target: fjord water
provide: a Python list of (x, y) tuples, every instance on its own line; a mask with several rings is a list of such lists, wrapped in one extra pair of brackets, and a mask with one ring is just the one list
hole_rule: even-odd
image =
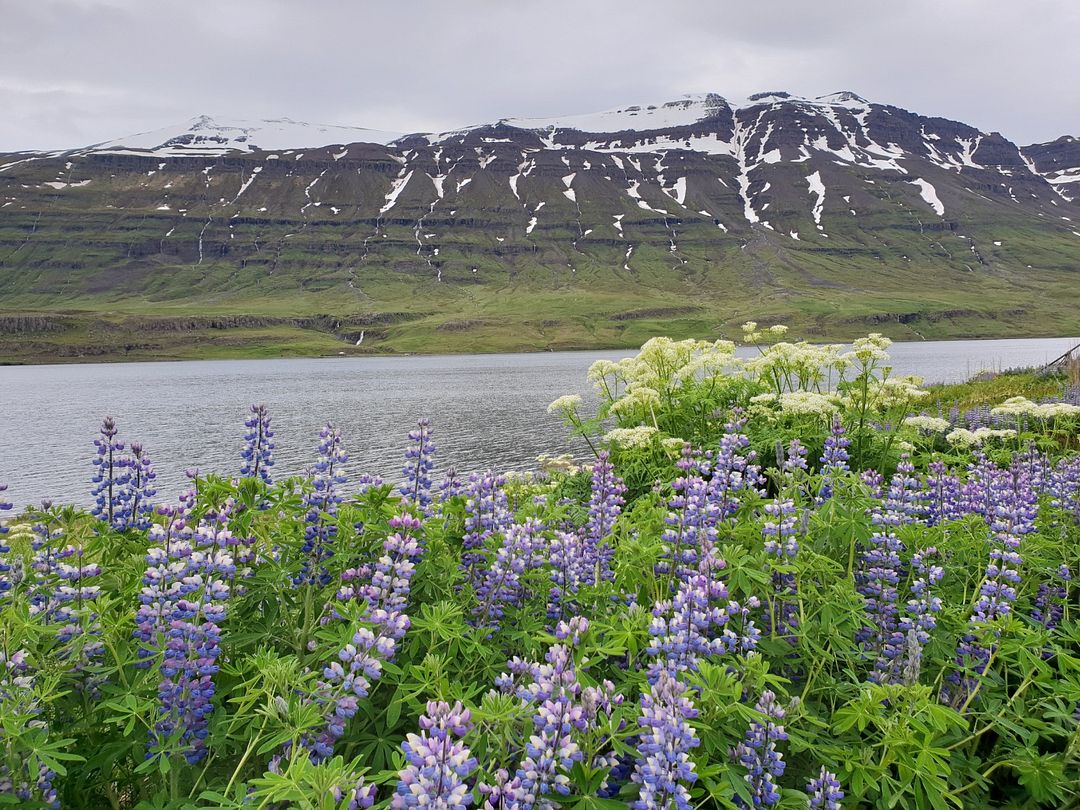
[[(452, 464), (458, 471), (532, 469), (539, 453), (584, 453), (584, 443), (568, 441), (564, 426), (545, 409), (557, 395), (580, 392), (591, 405), (592, 390), (584, 375), (597, 358), (618, 359), (633, 354), (631, 350), (518, 354), (169, 362), (0, 367), (0, 402), (6, 422), (6, 445), (0, 459), (0, 482), (8, 482), (10, 499), (20, 508), (45, 498), (88, 505), (93, 441), (103, 415), (116, 417), (123, 441), (141, 440), (155, 463), (160, 500), (175, 498), (187, 467), (229, 475), (238, 472), (244, 420), (249, 404), (265, 401), (271, 410), (276, 438), (275, 477), (301, 473), (314, 459), (319, 430), (329, 419), (342, 429), (350, 455), (349, 476), (367, 472), (398, 480), (407, 433), (418, 417), (429, 417), (438, 447), (436, 481)], [(1078, 338), (896, 343), (891, 350), (895, 374), (919, 374), (929, 382), (960, 381), (978, 372), (1044, 364), (1080, 342)]]

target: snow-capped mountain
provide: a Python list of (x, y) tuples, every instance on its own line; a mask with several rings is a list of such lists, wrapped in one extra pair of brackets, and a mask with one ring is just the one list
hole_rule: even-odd
[[(269, 285), (285, 297), (325, 290), (333, 303), (386, 309), (380, 289), (401, 291), (400, 283), (439, 290), (433, 313), (456, 291), (505, 289), (507, 284), (573, 289), (596, 300), (596, 318), (615, 318), (598, 303), (604, 295), (632, 293), (650, 313), (656, 300), (741, 295), (784, 309), (823, 297), (826, 312), (836, 289), (866, 304), (858, 318), (901, 317), (910, 324), (951, 312), (975, 313), (988, 288), (1016, 301), (1001, 322), (1061, 301), (1056, 284), (1072, 285), (1080, 251), (1080, 139), (1070, 136), (1022, 148), (999, 134), (841, 92), (814, 98), (767, 91), (739, 100), (710, 93), (555, 118), (511, 118), (440, 133), (400, 133), (275, 121), (248, 122), (200, 117), (179, 126), (62, 152), (0, 155), (0, 299), (31, 301), (52, 291), (91, 295), (179, 295), (167, 267), (197, 268), (204, 281), (238, 306), (252, 290)], [(894, 297), (883, 296), (885, 277), (908, 279)], [(959, 290), (975, 284), (981, 294), (955, 306)]]
[(233, 152), (251, 152), (298, 147), (317, 147), (340, 143), (365, 142), (387, 144), (401, 137), (401, 133), (390, 133), (357, 127), (317, 125), (293, 121), (287, 118), (260, 121), (222, 120), (202, 114), (178, 126), (159, 129), (93, 145), (85, 150), (117, 154), (147, 154), (163, 157), (202, 156), (218, 156)]

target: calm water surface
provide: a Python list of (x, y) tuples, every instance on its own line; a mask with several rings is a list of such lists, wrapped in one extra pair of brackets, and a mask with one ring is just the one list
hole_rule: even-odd
[[(245, 412), (252, 402), (266, 402), (271, 410), (276, 435), (275, 476), (301, 473), (313, 460), (318, 431), (329, 419), (342, 429), (351, 456), (349, 473), (370, 472), (397, 480), (408, 430), (421, 415), (430, 418), (438, 447), (436, 479), (452, 464), (462, 473), (492, 467), (503, 470), (532, 468), (539, 453), (583, 452), (584, 447), (568, 441), (562, 424), (545, 411), (550, 401), (566, 392), (592, 396), (584, 374), (591, 363), (598, 358), (618, 359), (634, 352), (625, 350), (523, 354), (215, 361), (0, 367), (0, 402), (7, 425), (4, 451), (0, 457), (0, 482), (8, 482), (11, 499), (18, 508), (49, 497), (59, 502), (89, 503), (92, 443), (104, 414), (116, 417), (123, 440), (141, 440), (156, 464), (159, 499), (173, 498), (181, 490), (185, 468), (228, 474), (238, 472)], [(899, 343), (890, 350), (896, 374), (921, 374), (929, 382), (959, 381), (985, 369), (997, 370), (1046, 363), (1080, 342), (1080, 338)]]

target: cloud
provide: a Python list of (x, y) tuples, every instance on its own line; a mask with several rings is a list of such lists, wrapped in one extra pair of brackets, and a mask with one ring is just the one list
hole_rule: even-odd
[(2, 0), (4, 25), (0, 30), (0, 150), (72, 147), (183, 121), (202, 112), (236, 119), (275, 117), (403, 131), (443, 130), (505, 117), (579, 113), (706, 90), (737, 97), (772, 88), (811, 96), (849, 88), (872, 100), (960, 120), (1025, 143), (1080, 131), (1080, 94), (1062, 90), (1080, 71), (1080, 6), (1067, 0), (1030, 0), (1022, 9), (1007, 0), (907, 0), (903, 3), (852, 3), (847, 0), (776, 0), (754, 3), (678, 0), (663, 3), (551, 0), (542, 3), (412, 0), (381, 3), (329, 0), (301, 4), (291, 0), (194, 0), (170, 5), (142, 0)]

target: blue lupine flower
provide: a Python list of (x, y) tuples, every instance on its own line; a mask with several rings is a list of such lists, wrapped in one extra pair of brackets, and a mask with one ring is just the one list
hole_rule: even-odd
[[(766, 690), (761, 696), (755, 708), (764, 718), (753, 721), (744, 741), (733, 750), (733, 756), (747, 771), (745, 778), (750, 787), (753, 807), (772, 806), (780, 801), (780, 793), (775, 780), (784, 773), (785, 765), (781, 754), (776, 747), (777, 743), (788, 738), (780, 722), (786, 714), (777, 702), (774, 692)], [(742, 801), (736, 796), (736, 803), (742, 805)]]
[[(786, 490), (773, 501), (765, 505), (764, 510), (768, 518), (763, 525), (762, 533), (765, 538), (764, 551), (779, 564), (790, 564), (796, 557), (799, 549), (798, 534), (798, 515), (795, 503), (788, 495), (790, 490)], [(798, 626), (797, 581), (794, 574), (774, 570), (772, 574), (773, 594), (772, 604), (767, 616), (769, 632), (794, 644), (796, 630)]]
[(668, 512), (664, 520), (667, 526), (661, 536), (664, 547), (664, 557), (656, 568), (658, 575), (671, 575), (670, 586), (673, 590), (678, 587), (678, 581), (697, 572), (702, 563), (711, 558), (716, 540), (720, 509), (714, 498), (709, 496), (709, 485), (700, 473), (699, 460), (695, 457), (691, 447), (686, 444), (676, 465), (682, 474), (672, 482), (673, 495), (668, 502)]
[(874, 660), (874, 668), (870, 675), (871, 682), (891, 683), (899, 673), (906, 638), (899, 625), (899, 586), (903, 545), (896, 533), (898, 527), (922, 514), (920, 482), (914, 477), (909, 459), (905, 455), (890, 483), (887, 497), (873, 508), (870, 518), (874, 529), (861, 560), (861, 569), (856, 576), (858, 589), (865, 599), (868, 622), (856, 636)]
[(505, 482), (503, 477), (490, 472), (472, 474), (464, 491), (466, 497), (464, 532), (462, 546), (461, 567), (469, 584), (476, 590), (484, 576), (482, 565), (486, 558), (485, 547), (492, 536), (504, 531), (512, 520), (503, 486)]
[(384, 543), (383, 554), (376, 565), (369, 585), (361, 583), (359, 569), (350, 569), (343, 577), (343, 584), (337, 594), (338, 601), (359, 601), (364, 604), (363, 619), (371, 627), (361, 626), (355, 631), (349, 644), (337, 651), (335, 659), (325, 666), (314, 692), (308, 699), (319, 704), (323, 710), (324, 726), (299, 740), (313, 762), (321, 762), (333, 756), (334, 743), (344, 735), (346, 723), (358, 712), (360, 699), (367, 697), (374, 681), (382, 676), (382, 663), (392, 660), (396, 653), (397, 643), (404, 636), (410, 625), (405, 609), (416, 561), (423, 550), (416, 537), (423, 526), (418, 519), (406, 513), (393, 517), (390, 522), (392, 533)]
[(136, 614), (134, 636), (138, 643), (138, 668), (147, 668), (163, 650), (174, 604), (180, 597), (180, 580), (187, 575), (193, 547), (193, 532), (187, 523), (188, 511), (183, 507), (191, 501), (183, 501), (180, 509), (164, 505), (158, 508), (158, 512), (166, 518), (165, 525), (153, 524), (146, 537), (150, 543), (145, 557), (147, 565), (142, 581), (143, 585), (139, 595), (140, 606)]
[(485, 576), (477, 590), (478, 603), (474, 611), (479, 626), (493, 629), (497, 627), (507, 607), (519, 606), (524, 602), (526, 595), (522, 581), (523, 575), (543, 563), (544, 539), (541, 534), (544, 528), (540, 521), (531, 518), (520, 524), (514, 523), (506, 529), (504, 541), (497, 551)]
[(93, 462), (95, 471), (91, 481), (95, 484), (91, 492), (96, 501), (92, 511), (93, 516), (114, 528), (125, 528), (126, 520), (122, 507), (124, 490), (127, 484), (128, 471), (126, 461), (122, 455), (124, 444), (116, 439), (118, 430), (112, 417), (104, 417), (99, 437), (94, 441), (96, 452)]
[(464, 485), (454, 466), (448, 469), (445, 477), (438, 487), (438, 500), (440, 504), (445, 502), (452, 498), (461, 494), (464, 489)]
[(687, 687), (678, 681), (670, 671), (662, 670), (648, 693), (642, 694), (638, 756), (631, 779), (640, 786), (639, 797), (631, 806), (636, 810), (689, 810), (692, 806), (688, 786), (697, 779), (690, 753), (700, 743), (690, 722), (698, 713), (686, 695)]
[(581, 689), (577, 684), (568, 648), (562, 645), (554, 645), (546, 656), (550, 667), (543, 667), (536, 683), (535, 712), (533, 719), (534, 733), (525, 745), (526, 755), (517, 771), (524, 793), (522, 808), (551, 808), (555, 805), (548, 797), (553, 794), (568, 795), (570, 791), (567, 772), (583, 755), (573, 735), (585, 726), (582, 708), (574, 703)]
[(617, 476), (606, 451), (601, 451), (592, 469), (591, 490), (588, 518), (584, 531), (582, 552), (585, 558), (583, 569), (588, 585), (611, 578), (610, 566), (614, 548), (610, 540), (611, 532), (625, 502), (623, 496), (626, 490), (621, 478)]
[(704, 574), (698, 574), (683, 580), (673, 600), (656, 602), (649, 629), (650, 637), (647, 653), (655, 658), (649, 669), (649, 682), (655, 683), (661, 672), (666, 670), (675, 674), (698, 670), (698, 658), (718, 656), (729, 653), (746, 653), (756, 648), (760, 633), (750, 616), (750, 607), (757, 607), (757, 599), (752, 597), (747, 607), (728, 599), (728, 592), (723, 583)]
[(841, 802), (845, 795), (836, 776), (823, 766), (818, 777), (810, 781), (807, 786), (807, 792), (809, 796), (809, 807), (813, 810), (840, 810)]
[(973, 697), (979, 678), (986, 673), (995, 645), (996, 631), (988, 626), (1000, 618), (1011, 614), (1021, 579), (1020, 571), (1022, 560), (1019, 550), (1023, 536), (1034, 531), (1038, 494), (1023, 469), (1016, 465), (1004, 471), (980, 461), (976, 466), (978, 473), (978, 486), (986, 489), (985, 494), (973, 488), (968, 488), (969, 497), (976, 508), (983, 509), (991, 531), (989, 560), (976, 604), (969, 621), (969, 630), (958, 643), (956, 662), (958, 668), (947, 675), (941, 694), (943, 701), (957, 708), (967, 705)]
[(458, 702), (451, 707), (447, 702), (430, 701), (420, 719), (421, 734), (409, 734), (401, 746), (406, 758), (406, 765), (399, 773), (399, 781), (390, 806), (396, 810), (420, 807), (435, 810), (464, 810), (472, 801), (471, 789), (467, 781), (477, 766), (477, 761), (460, 739), (472, 728), (471, 713)]
[[(0, 649), (0, 700), (10, 718), (20, 718), (28, 727), (48, 731), (47, 722), (39, 717), (43, 713), (40, 697), (34, 688), (34, 679), (25, 649), (10, 652)], [(30, 752), (7, 745), (4, 758), (0, 760), (0, 796), (14, 797), (23, 802), (39, 802), (49, 808), (60, 808), (59, 796), (53, 784), (56, 773), (42, 763), (32, 770)]]
[(898, 622), (898, 631), (904, 638), (903, 683), (914, 684), (918, 679), (921, 666), (922, 652), (930, 640), (930, 634), (937, 626), (936, 615), (942, 608), (942, 599), (933, 593), (933, 587), (944, 577), (944, 568), (934, 562), (940, 558), (936, 547), (929, 547), (913, 555), (911, 566), (917, 577), (910, 588), (914, 597), (907, 602), (906, 613)]
[(166, 536), (171, 545), (168, 556), (176, 558), (178, 577), (169, 588), (166, 612), (167, 629), (159, 665), (162, 678), (159, 686), (160, 716), (150, 735), (148, 756), (170, 754), (170, 738), (179, 732), (179, 751), (190, 765), (205, 757), (215, 685), (213, 677), (219, 669), (221, 625), (227, 616), (227, 602), (230, 596), (229, 580), (235, 576), (235, 565), (228, 549), (230, 534), (222, 525), (204, 525), (194, 532), (195, 548), (174, 536)]
[(584, 581), (585, 555), (582, 547), (583, 539), (579, 532), (555, 531), (548, 545), (548, 559), (551, 569), (550, 577), (553, 584), (549, 592), (547, 611), (548, 617), (555, 620), (561, 619), (574, 610), (574, 597)]
[(408, 438), (411, 443), (405, 454), (406, 461), (402, 471), (405, 480), (398, 489), (406, 501), (414, 504), (425, 516), (430, 513), (432, 481), (430, 475), (434, 465), (433, 458), (437, 449), (431, 438), (429, 420), (420, 419), (415, 430), (410, 431)]
[(835, 487), (835, 478), (849, 470), (849, 454), (847, 450), (851, 443), (847, 436), (842, 422), (839, 415), (834, 415), (832, 419), (829, 436), (825, 439), (823, 453), (820, 459), (820, 467), (822, 478), (820, 489), (817, 498), (819, 504), (832, 497)]
[(338, 533), (337, 518), (339, 505), (345, 497), (338, 489), (347, 479), (343, 468), (349, 457), (344, 450), (340, 432), (330, 422), (320, 431), (319, 457), (311, 470), (313, 489), (304, 495), (304, 503), (307, 508), (305, 518), (306, 526), (302, 551), (305, 556), (301, 572), (297, 579), (297, 584), (329, 584), (330, 576), (325, 567), (325, 561), (334, 555), (334, 543)]
[[(8, 599), (10, 593), (14, 587), (14, 583), (12, 579), (12, 566), (8, 559), (11, 549), (4, 538), (10, 531), (6, 525), (0, 523), (0, 606)], [(8, 484), (0, 484), (0, 511), (10, 511), (14, 505), (4, 495), (8, 488)]]
[(126, 461), (127, 469), (125, 485), (121, 494), (127, 524), (126, 528), (145, 530), (149, 528), (154, 507), (151, 500), (156, 493), (153, 483), (156, 477), (150, 457), (139, 442), (132, 442), (130, 446), (130, 456)]
[(1061, 565), (1056, 572), (1055, 581), (1041, 583), (1038, 588), (1034, 606), (1030, 617), (1048, 630), (1056, 629), (1064, 613), (1064, 606), (1068, 598), (1068, 585), (1073, 578), (1070, 569), (1065, 565)]
[(241, 476), (259, 478), (268, 485), (272, 484), (270, 469), (273, 465), (274, 433), (271, 428), (271, 417), (265, 404), (253, 405), (250, 408), (251, 415), (244, 423), (246, 430), (244, 438), (245, 446), (241, 453), (243, 461), (241, 468)]

